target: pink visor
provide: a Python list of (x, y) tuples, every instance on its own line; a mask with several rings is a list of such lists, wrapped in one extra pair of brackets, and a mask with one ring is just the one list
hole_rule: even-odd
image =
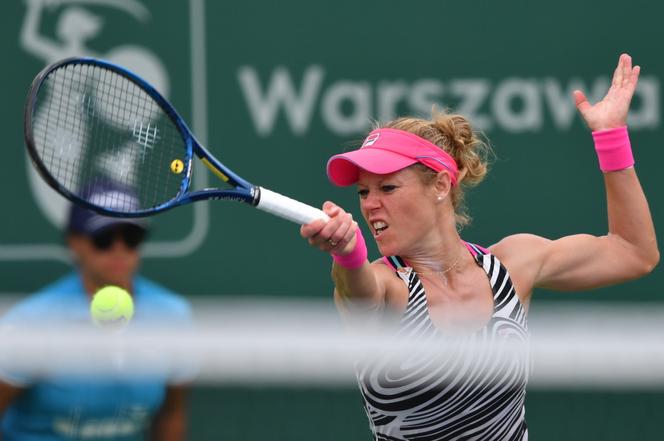
[(365, 140), (361, 148), (357, 150), (333, 156), (327, 162), (327, 173), (331, 182), (339, 186), (348, 186), (357, 182), (360, 169), (377, 174), (387, 174), (395, 172), (416, 163), (421, 163), (437, 172), (448, 170), (453, 185), (457, 184), (458, 168), (453, 157), (436, 145), (412, 133), (396, 129), (385, 128), (372, 131)]

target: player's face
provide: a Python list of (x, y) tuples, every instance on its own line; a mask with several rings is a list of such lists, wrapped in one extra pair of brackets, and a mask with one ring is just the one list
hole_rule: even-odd
[(130, 225), (125, 225), (107, 230), (93, 236), (79, 235), (70, 235), (69, 243), (81, 270), (85, 275), (100, 284), (110, 284), (122, 286), (129, 286), (130, 281), (139, 266), (140, 258), (138, 247), (142, 241), (145, 234), (144, 230)]
[(416, 171), (410, 167), (388, 175), (379, 175), (360, 170), (358, 183), (361, 211), (371, 230), (382, 255), (408, 255), (421, 243), (426, 241), (428, 235), (437, 230), (436, 223), (439, 219), (435, 207), (436, 193), (433, 185), (425, 185)]

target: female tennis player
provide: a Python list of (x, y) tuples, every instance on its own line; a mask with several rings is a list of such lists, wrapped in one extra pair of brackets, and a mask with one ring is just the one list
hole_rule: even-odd
[[(530, 234), (510, 235), (487, 249), (461, 240), (457, 228), (468, 221), (462, 206), (464, 188), (480, 183), (486, 173), (485, 146), (474, 134), (468, 121), (459, 115), (435, 114), (432, 120), (398, 118), (369, 133), (360, 149), (331, 157), (326, 168), (331, 182), (340, 186), (357, 184), (361, 212), (383, 257), (368, 263), (363, 236), (350, 214), (329, 201), (322, 206), (331, 221), (315, 221), (301, 227), (301, 234), (310, 244), (332, 254), (335, 299), (342, 312), (362, 303), (401, 314), (400, 329), (407, 336), (422, 339), (451, 332), (486, 341), (505, 335), (518, 339), (527, 339), (526, 312), (534, 288), (566, 291), (586, 290), (619, 283), (650, 273), (660, 259), (649, 208), (636, 174), (626, 126), (627, 114), (640, 71), (627, 54), (622, 54), (605, 98), (592, 106), (581, 91), (573, 92), (577, 108), (592, 132), (608, 199), (608, 234), (598, 237), (582, 233), (553, 240)], [(468, 363), (458, 367), (464, 375), (449, 375), (448, 364), (433, 367), (434, 376), (418, 377), (419, 364), (403, 365), (386, 372), (367, 365), (358, 369), (359, 383), (375, 440), (527, 440), (524, 402), (529, 361), (525, 358), (511, 361), (496, 382), (479, 381), (486, 363)], [(564, 169), (567, 158), (551, 154), (551, 166)]]

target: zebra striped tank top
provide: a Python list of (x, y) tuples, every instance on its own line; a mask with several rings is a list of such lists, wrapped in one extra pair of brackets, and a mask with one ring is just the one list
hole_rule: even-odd
[[(357, 367), (358, 381), (375, 441), (432, 441), (437, 440), (526, 441), (528, 437), (524, 408), (525, 390), (530, 364), (527, 353), (528, 332), (525, 311), (516, 294), (507, 271), (497, 258), (478, 246), (466, 243), (467, 247), (489, 278), (493, 293), (494, 307), (492, 317), (484, 328), (461, 339), (479, 339), (487, 350), (479, 354), (473, 353), (457, 363), (453, 354), (432, 355), (429, 360), (420, 358), (396, 364), (368, 363)], [(385, 261), (408, 286), (409, 296), (406, 310), (400, 320), (398, 334), (409, 338), (426, 339), (437, 336), (445, 338), (430, 318), (424, 288), (417, 274), (400, 257), (384, 257)], [(523, 344), (524, 350), (516, 357), (499, 357), (501, 342), (507, 340)], [(434, 367), (425, 375), (418, 370), (423, 366)], [(464, 345), (462, 341), (457, 347), (462, 353)], [(486, 377), (491, 375), (494, 379), (487, 382)]]

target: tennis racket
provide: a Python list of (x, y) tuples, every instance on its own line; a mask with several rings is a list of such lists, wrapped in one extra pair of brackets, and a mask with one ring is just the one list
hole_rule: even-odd
[[(144, 217), (195, 201), (215, 199), (240, 201), (291, 221), (301, 224), (329, 217), (320, 210), (246, 181), (223, 164), (200, 144), (171, 104), (146, 81), (120, 66), (95, 58), (70, 58), (48, 65), (32, 82), (25, 108), (24, 131), (26, 144), (31, 160), (40, 174), (51, 187), (71, 201), (106, 215), (121, 217)], [(220, 188), (190, 190), (194, 155), (226, 184)]]

